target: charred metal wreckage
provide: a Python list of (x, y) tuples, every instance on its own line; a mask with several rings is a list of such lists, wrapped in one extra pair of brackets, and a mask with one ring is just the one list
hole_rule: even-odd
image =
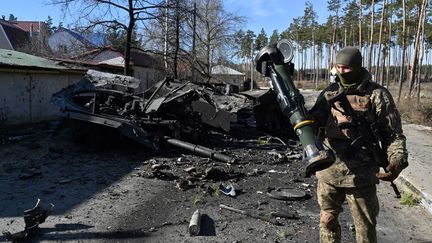
[(39, 233), (39, 225), (45, 222), (46, 218), (50, 215), (54, 207), (54, 206), (51, 202), (48, 207), (42, 203), (40, 199), (38, 199), (35, 206), (31, 209), (25, 210), (24, 215), (25, 229), (22, 231), (14, 233), (11, 233), (7, 231), (3, 232), (3, 234), (7, 240), (14, 242), (20, 242), (30, 238), (35, 235)]
[[(56, 93), (52, 96), (51, 103), (61, 108), (61, 116), (71, 119), (93, 123), (117, 129), (121, 134), (134, 140), (154, 150), (160, 150), (162, 145), (166, 143), (188, 150), (203, 156), (226, 162), (233, 162), (234, 158), (204, 147), (186, 141), (196, 142), (211, 129), (229, 132), (233, 124), (244, 124), (250, 126), (255, 126), (254, 109), (262, 113), (263, 109), (256, 106), (255, 98), (238, 94), (227, 95), (213, 85), (207, 84), (198, 84), (190, 82), (180, 82), (176, 80), (167, 78), (155, 84), (152, 88), (140, 93), (135, 92), (139, 88), (140, 80), (130, 77), (105, 73), (89, 70), (81, 81)], [(267, 123), (260, 117), (260, 125), (265, 127)]]

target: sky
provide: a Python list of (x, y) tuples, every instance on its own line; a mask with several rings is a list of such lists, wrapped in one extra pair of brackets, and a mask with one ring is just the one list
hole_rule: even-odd
[[(269, 37), (276, 28), (279, 33), (288, 28), (293, 18), (302, 16), (306, 0), (222, 0), (225, 6), (227, 11), (235, 13), (246, 18), (246, 22), (241, 28), (245, 30), (249, 29), (258, 34), (263, 27)], [(52, 5), (48, 4), (50, 0), (0, 0), (0, 16), (5, 15), (7, 20), (11, 13), (20, 20), (25, 20), (46, 21), (49, 15), (53, 20), (53, 24), (57, 25), (62, 21), (65, 27), (72, 22), (68, 18), (64, 19), (64, 15), (59, 6)], [(323, 23), (327, 17), (327, 0), (320, 0), (316, 1), (312, 1), (314, 8), (318, 15), (318, 22)]]

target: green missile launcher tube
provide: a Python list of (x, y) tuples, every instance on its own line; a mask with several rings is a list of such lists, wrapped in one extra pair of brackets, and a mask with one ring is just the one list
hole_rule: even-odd
[(293, 57), (292, 47), (288, 40), (282, 39), (275, 45), (270, 45), (261, 49), (256, 58), (256, 68), (258, 72), (271, 79), (271, 86), (277, 95), (277, 101), (284, 115), (288, 117), (292, 126), (302, 145), (304, 153), (303, 158), (306, 168), (306, 176), (309, 176), (317, 171), (327, 168), (334, 162), (334, 155), (331, 150), (325, 149), (323, 145), (319, 140), (316, 134), (313, 126), (314, 121), (310, 117), (304, 105), (304, 98), (294, 84), (291, 78), (294, 69), (294, 65), (291, 61)]

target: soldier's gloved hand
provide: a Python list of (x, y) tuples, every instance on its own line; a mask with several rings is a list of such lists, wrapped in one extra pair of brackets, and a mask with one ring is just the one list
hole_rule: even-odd
[(400, 164), (396, 162), (390, 162), (386, 169), (387, 172), (383, 173), (380, 172), (376, 174), (377, 178), (384, 181), (392, 181), (396, 179), (399, 175), (402, 170), (402, 168)]

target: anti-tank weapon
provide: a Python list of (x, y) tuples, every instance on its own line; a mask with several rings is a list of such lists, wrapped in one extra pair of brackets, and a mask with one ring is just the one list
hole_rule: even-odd
[(304, 105), (304, 98), (294, 84), (291, 78), (294, 69), (294, 65), (291, 61), (293, 57), (292, 46), (288, 40), (282, 39), (276, 44), (266, 46), (261, 49), (256, 58), (256, 68), (258, 72), (271, 79), (271, 86), (277, 96), (277, 101), (284, 115), (288, 117), (296, 134), (299, 138), (304, 151), (303, 161), (306, 167), (306, 175), (308, 176), (318, 171), (329, 167), (334, 161), (334, 156), (331, 150), (325, 149), (322, 143), (319, 141), (313, 126), (314, 121), (310, 117)]

